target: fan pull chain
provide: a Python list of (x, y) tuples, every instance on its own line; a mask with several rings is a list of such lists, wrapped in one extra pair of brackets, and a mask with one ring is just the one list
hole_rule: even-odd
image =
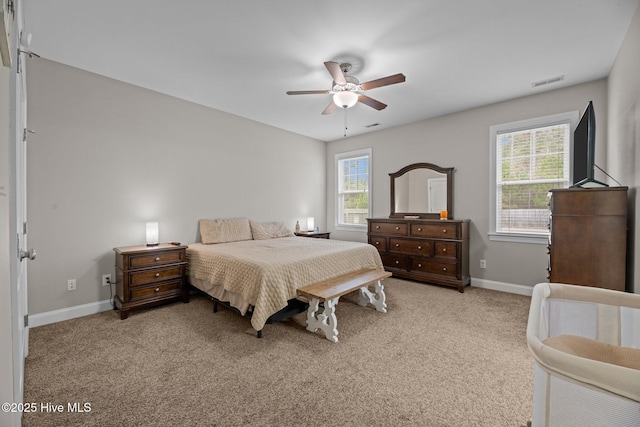
[(348, 130), (347, 123), (347, 108), (344, 108), (344, 136), (346, 139), (347, 135), (347, 128)]

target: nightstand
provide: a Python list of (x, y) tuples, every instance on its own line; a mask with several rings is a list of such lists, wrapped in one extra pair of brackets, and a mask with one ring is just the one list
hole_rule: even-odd
[(142, 246), (135, 246), (114, 248), (116, 261), (116, 291), (115, 300), (116, 308), (120, 310), (120, 319), (127, 319), (130, 309), (142, 308), (179, 300), (189, 303), (189, 290), (186, 284), (186, 246), (169, 244), (160, 244), (152, 247)]
[(305, 237), (318, 238), (329, 239), (331, 233), (329, 232), (309, 231), (302, 231), (293, 233), (297, 236)]

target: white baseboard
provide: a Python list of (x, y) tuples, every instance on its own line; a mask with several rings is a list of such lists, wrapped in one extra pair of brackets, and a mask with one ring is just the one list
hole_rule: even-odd
[(533, 287), (522, 285), (494, 281), (476, 278), (471, 278), (471, 286), (476, 287), (500, 291), (504, 292), (530, 296), (532, 295)]
[(97, 302), (90, 303), (43, 313), (29, 315), (29, 328), (36, 327), (80, 317), (114, 309), (113, 308), (109, 299)]

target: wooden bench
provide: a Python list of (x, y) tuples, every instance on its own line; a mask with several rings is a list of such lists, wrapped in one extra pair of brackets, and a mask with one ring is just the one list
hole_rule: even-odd
[[(358, 304), (364, 306), (370, 303), (379, 311), (385, 313), (386, 307), (384, 288), (381, 281), (393, 274), (383, 270), (361, 270), (302, 287), (297, 290), (298, 295), (303, 296), (309, 299), (309, 307), (307, 311), (307, 331), (316, 332), (318, 328), (324, 332), (327, 339), (333, 342), (338, 342), (337, 319), (335, 313), (335, 308), (340, 297), (351, 292), (360, 289)], [(373, 292), (367, 287), (375, 283)], [(320, 310), (321, 301), (324, 307)]]

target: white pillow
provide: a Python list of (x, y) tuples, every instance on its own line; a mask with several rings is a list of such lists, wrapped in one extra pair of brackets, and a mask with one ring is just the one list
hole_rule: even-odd
[(250, 221), (251, 232), (254, 240), (260, 240), (284, 237), (289, 237), (294, 235), (292, 231), (282, 222), (256, 222)]
[(252, 236), (251, 228), (247, 218), (234, 218), (230, 219), (214, 219), (216, 220), (202, 219), (199, 222), (201, 240), (203, 244), (208, 244), (232, 242), (236, 241), (251, 240)]

